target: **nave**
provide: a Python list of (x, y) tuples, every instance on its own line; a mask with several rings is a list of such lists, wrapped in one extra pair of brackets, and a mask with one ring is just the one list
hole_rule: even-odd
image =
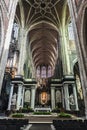
[(56, 112), (60, 112), (63, 110), (66, 112), (73, 114), (78, 113), (78, 116), (87, 118), (87, 34), (87, 0), (26, 0), (14, 0), (16, 1), (8, 0), (0, 0), (0, 113), (4, 113), (19, 112), (20, 114), (20, 110), (23, 112), (31, 112), (47, 110), (54, 112), (56, 109)]

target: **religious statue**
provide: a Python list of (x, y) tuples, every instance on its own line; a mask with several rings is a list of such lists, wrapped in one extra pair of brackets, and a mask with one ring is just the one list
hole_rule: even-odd
[(69, 101), (70, 105), (75, 105), (74, 97), (72, 93), (69, 98)]
[(75, 110), (75, 104), (74, 95), (72, 93), (69, 98), (69, 102), (71, 110)]
[(16, 93), (14, 93), (14, 95), (12, 97), (12, 105), (16, 105)]

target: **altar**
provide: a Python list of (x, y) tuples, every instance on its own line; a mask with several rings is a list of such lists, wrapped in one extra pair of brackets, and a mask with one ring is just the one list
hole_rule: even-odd
[(49, 107), (37, 107), (33, 110), (36, 112), (51, 112), (51, 108)]

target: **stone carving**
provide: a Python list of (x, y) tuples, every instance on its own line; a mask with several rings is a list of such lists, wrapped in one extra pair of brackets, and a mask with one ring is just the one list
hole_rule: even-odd
[(14, 95), (12, 97), (12, 102), (11, 100), (12, 104), (12, 105), (16, 105), (16, 93), (14, 93)]
[(72, 93), (69, 98), (69, 101), (70, 105), (75, 105), (74, 97)]

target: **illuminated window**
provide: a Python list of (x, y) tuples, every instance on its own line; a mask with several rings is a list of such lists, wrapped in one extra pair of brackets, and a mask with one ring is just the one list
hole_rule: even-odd
[(74, 40), (74, 36), (72, 24), (71, 22), (68, 26), (69, 39), (70, 40)]
[(14, 34), (14, 38), (17, 40), (18, 39), (18, 35), (19, 27), (17, 23), (14, 23), (13, 28)]
[(40, 76), (40, 66), (38, 66), (36, 71), (36, 75), (38, 79)]
[(41, 68), (41, 78), (46, 78), (46, 68), (47, 67), (43, 66)]
[(48, 66), (48, 70), (47, 77), (51, 77), (52, 75), (52, 70), (51, 66)]

